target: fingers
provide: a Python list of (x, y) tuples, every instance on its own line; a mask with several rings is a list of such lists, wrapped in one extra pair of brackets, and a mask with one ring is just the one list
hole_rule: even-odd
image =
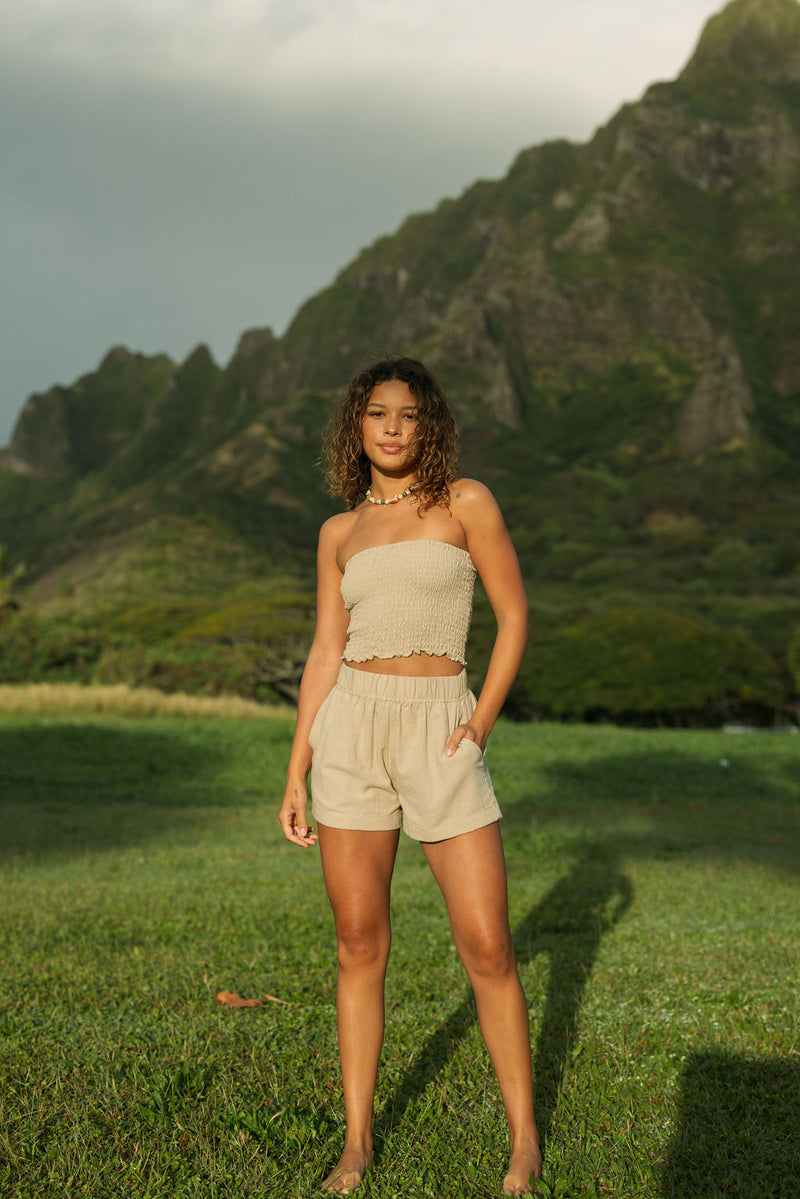
[(456, 737), (457, 729), (451, 736), (447, 743), (445, 751), (446, 756), (450, 757), (455, 753), (458, 746), (463, 738), (463, 733), (457, 736)]
[[(470, 725), (458, 725), (453, 731), (447, 743), (445, 751), (446, 756), (450, 757), (455, 753), (461, 741), (472, 732)], [(476, 740), (473, 734), (470, 739)]]
[(279, 813), (279, 820), (285, 838), (293, 844), (306, 848), (313, 847), (317, 842), (317, 835), (312, 827), (307, 824), (306, 812), (307, 800), (299, 790), (293, 795), (285, 797), (284, 802)]
[(292, 828), (287, 838), (293, 843), (299, 845), (305, 848), (313, 847), (317, 842), (318, 838), (313, 828), (302, 826), (303, 827)]
[(306, 848), (313, 847), (317, 842), (318, 838), (313, 828), (304, 825), (295, 827), (293, 824), (284, 824), (281, 821), (285, 838), (293, 844)]
[(308, 849), (317, 843), (317, 835), (312, 827), (308, 826), (305, 821), (305, 813), (299, 815), (291, 810), (288, 814), (281, 816), (280, 821), (285, 837), (292, 843)]
[(445, 754), (449, 757), (453, 756), (462, 740), (467, 739), (473, 741), (483, 751), (485, 747), (486, 738), (481, 739), (475, 727), (468, 723), (457, 726), (453, 731), (447, 743), (445, 750)]

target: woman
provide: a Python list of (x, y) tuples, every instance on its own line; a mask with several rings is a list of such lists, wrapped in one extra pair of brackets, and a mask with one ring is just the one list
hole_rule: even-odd
[[(322, 1186), (344, 1195), (357, 1188), (371, 1164), (373, 1099), (384, 1028), (384, 982), (390, 943), (390, 887), (400, 828), (419, 841), (445, 899), (457, 948), (474, 991), (481, 1029), (497, 1075), (509, 1125), (511, 1154), (502, 1194), (527, 1194), (541, 1164), (533, 1107), (528, 1015), (509, 933), (505, 865), (498, 823), (500, 814), (483, 757), (484, 747), (519, 667), (528, 635), (528, 610), (517, 559), (497, 504), (481, 483), (457, 477), (455, 424), (438, 384), (426, 367), (411, 358), (385, 359), (355, 376), (334, 419), (325, 454), (328, 481), (350, 508), (324, 523), (319, 536), (317, 625), (300, 688), (297, 722), (280, 819), (287, 840), (306, 849), (319, 842), (325, 884), (334, 914), (338, 945), (337, 1019), (346, 1116), (346, 1139), (341, 1159)], [(499, 630), (478, 703), (466, 686), (464, 656), (476, 569), (495, 613)], [(310, 769), (316, 832), (308, 825), (306, 780)]]

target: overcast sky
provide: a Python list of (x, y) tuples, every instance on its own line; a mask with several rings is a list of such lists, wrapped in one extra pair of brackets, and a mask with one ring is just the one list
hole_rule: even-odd
[(327, 283), (365, 245), (396, 228), (405, 216), (461, 192), (476, 179), (502, 176), (520, 149), (556, 137), (583, 141), (625, 101), (637, 98), (651, 81), (675, 77), (689, 56), (708, 17), (724, 6), (721, 0), (306, 0), (3, 0), (0, 9), (0, 446), (6, 442), (26, 395), (87, 373), (114, 343), (181, 359), (202, 340), (224, 364), (244, 328), (267, 324), (280, 334), (301, 302)]

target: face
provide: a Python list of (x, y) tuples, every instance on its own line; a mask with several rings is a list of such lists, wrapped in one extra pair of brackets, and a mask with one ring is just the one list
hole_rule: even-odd
[(417, 453), (414, 438), (418, 422), (418, 405), (407, 384), (397, 379), (375, 385), (362, 418), (362, 440), (365, 453), (373, 465), (387, 472), (406, 472), (413, 464)]

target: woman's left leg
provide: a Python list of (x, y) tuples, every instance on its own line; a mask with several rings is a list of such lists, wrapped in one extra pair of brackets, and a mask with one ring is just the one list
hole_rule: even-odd
[(480, 829), (439, 842), (423, 842), (423, 849), (447, 905), (455, 942), (475, 995), (480, 1027), (497, 1076), (509, 1125), (511, 1156), (502, 1192), (507, 1195), (521, 1195), (530, 1192), (531, 1178), (540, 1176), (541, 1160), (534, 1114), (529, 1022), (526, 1002), (517, 971), (508, 918), (507, 880), (503, 850), (497, 822)]

